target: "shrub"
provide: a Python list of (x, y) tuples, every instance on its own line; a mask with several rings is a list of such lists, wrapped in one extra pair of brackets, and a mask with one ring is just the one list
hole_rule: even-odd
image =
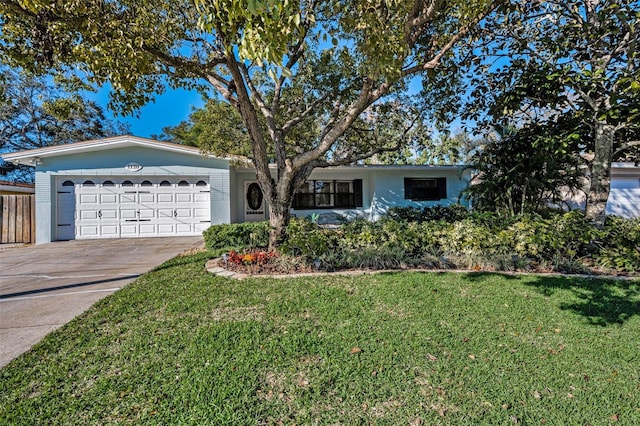
[(455, 255), (478, 256), (500, 252), (501, 248), (492, 229), (483, 225), (477, 223), (471, 219), (466, 219), (450, 225), (447, 229), (440, 233), (439, 239), (439, 243), (442, 248), (445, 255)]
[(387, 212), (387, 217), (394, 220), (403, 220), (411, 222), (416, 222), (421, 221), (422, 216), (422, 212), (420, 208), (414, 207), (402, 207), (398, 206), (389, 208)]
[(211, 250), (228, 249), (242, 250), (248, 248), (255, 248), (266, 247), (268, 244), (269, 226), (269, 222), (245, 222), (247, 223), (227, 224), (213, 225), (203, 232), (206, 247)]
[(387, 217), (394, 220), (402, 220), (410, 222), (437, 221), (442, 220), (451, 223), (462, 220), (469, 216), (469, 212), (467, 208), (459, 204), (444, 206), (439, 205), (433, 206), (428, 206), (423, 208), (413, 207), (393, 207), (388, 210)]
[(449, 223), (452, 223), (463, 220), (469, 216), (469, 212), (467, 208), (459, 204), (452, 204), (454, 205), (442, 206), (438, 205), (430, 207), (423, 208), (421, 214), (421, 219), (424, 221), (437, 221), (442, 220)]
[(606, 220), (599, 243), (600, 250), (594, 255), (596, 264), (601, 267), (609, 269), (615, 269), (622, 272), (634, 273), (640, 271), (640, 218), (630, 220), (613, 216), (609, 216)]
[(284, 242), (280, 247), (281, 251), (286, 254), (302, 256), (312, 261), (319, 258), (333, 246), (333, 235), (335, 231), (322, 228), (318, 224), (307, 218), (295, 218), (290, 221), (286, 231), (286, 238)]

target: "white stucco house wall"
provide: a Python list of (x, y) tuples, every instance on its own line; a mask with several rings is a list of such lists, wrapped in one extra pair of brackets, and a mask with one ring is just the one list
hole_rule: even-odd
[[(56, 240), (198, 235), (212, 224), (265, 220), (268, 212), (253, 169), (234, 166), (231, 160), (202, 154), (199, 149), (127, 135), (11, 153), (1, 155), (5, 161), (35, 166), (36, 228), (36, 243), (40, 244)], [(333, 213), (348, 217), (363, 217), (376, 220), (392, 206), (413, 206), (420, 207), (439, 204), (467, 203), (459, 194), (469, 183), (469, 175), (459, 166), (409, 166), (355, 165), (315, 170), (302, 191), (296, 195), (292, 212), (295, 216), (307, 216), (312, 214)]]

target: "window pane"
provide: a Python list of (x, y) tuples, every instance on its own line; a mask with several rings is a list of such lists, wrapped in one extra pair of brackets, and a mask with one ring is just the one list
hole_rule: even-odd
[(314, 206), (314, 194), (303, 193), (299, 193), (297, 194), (296, 195), (296, 208), (313, 208)]
[(327, 181), (315, 181), (315, 185), (316, 193), (331, 193), (332, 191), (333, 182)]
[(352, 188), (352, 182), (336, 182), (336, 193), (349, 193), (353, 192), (351, 188)]
[(337, 193), (335, 196), (335, 206), (338, 207), (344, 207), (342, 208), (351, 207), (355, 207), (355, 201), (354, 194), (350, 193)]
[(331, 194), (318, 193), (320, 194), (316, 194), (316, 206), (321, 207), (328, 207), (332, 205), (331, 200), (332, 197)]

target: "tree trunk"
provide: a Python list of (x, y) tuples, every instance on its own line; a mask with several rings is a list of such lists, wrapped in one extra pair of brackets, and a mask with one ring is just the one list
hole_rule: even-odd
[(288, 202), (286, 206), (277, 199), (276, 203), (269, 203), (268, 210), (269, 208), (269, 221), (270, 225), (269, 242), (269, 250), (273, 251), (277, 250), (280, 244), (284, 241), (285, 237), (286, 229), (289, 223), (290, 219), (289, 207)]
[(614, 135), (615, 131), (614, 126), (601, 122), (596, 122), (595, 131), (595, 139), (594, 158), (591, 165), (590, 187), (586, 202), (586, 217), (592, 221), (596, 226), (601, 227), (604, 225), (607, 201), (609, 196), (611, 179), (610, 176), (614, 142)]

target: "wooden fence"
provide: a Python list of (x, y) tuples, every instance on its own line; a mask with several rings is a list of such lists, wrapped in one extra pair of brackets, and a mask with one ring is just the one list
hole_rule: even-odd
[(35, 195), (0, 195), (0, 243), (30, 243), (35, 242)]

